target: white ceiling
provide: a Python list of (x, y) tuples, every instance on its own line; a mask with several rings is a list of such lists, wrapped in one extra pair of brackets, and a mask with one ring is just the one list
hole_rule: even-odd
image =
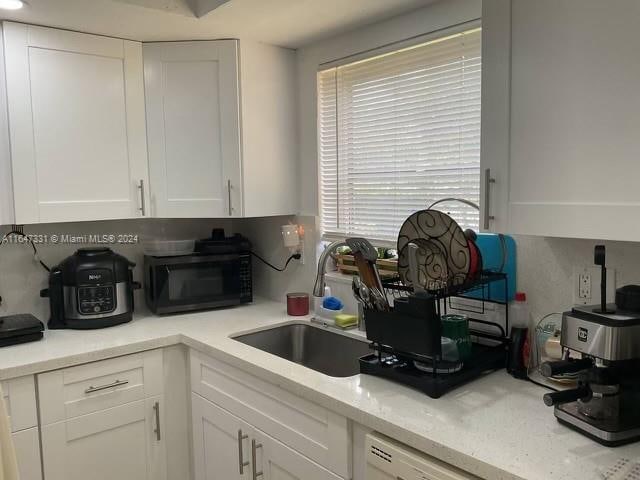
[[(205, 39), (224, 38), (250, 38), (272, 44), (297, 48), (321, 39), (423, 7), (436, 0), (193, 0), (26, 0), (29, 4), (20, 11), (0, 11), (1, 18), (30, 23), (144, 41)], [(200, 19), (195, 15), (205, 13)]]

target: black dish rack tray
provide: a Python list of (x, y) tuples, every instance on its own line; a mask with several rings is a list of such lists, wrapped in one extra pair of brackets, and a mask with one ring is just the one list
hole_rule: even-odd
[[(506, 367), (509, 327), (508, 308), (505, 308), (505, 325), (471, 317), (473, 313), (485, 313), (485, 303), (507, 305), (508, 293), (507, 274), (486, 271), (481, 273), (475, 283), (463, 289), (433, 291), (429, 292), (435, 299), (434, 308), (423, 310), (421, 315), (409, 314), (392, 310), (387, 312), (364, 309), (367, 336), (375, 353), (360, 358), (360, 372), (389, 379), (416, 388), (432, 398), (438, 398), (448, 392), (485, 374)], [(452, 296), (475, 299), (480, 306), (468, 312), (469, 328), (472, 341), (471, 355), (464, 361), (461, 369), (451, 370), (452, 364), (442, 359), (441, 345), (442, 327), (440, 317), (448, 312)], [(396, 300), (413, 294), (413, 289), (402, 285), (399, 279), (390, 279), (382, 282), (387, 296)], [(498, 288), (504, 288), (504, 301), (491, 300), (491, 292)], [(417, 368), (414, 362), (430, 362), (433, 372), (426, 372)], [(473, 292), (475, 297), (468, 297)]]

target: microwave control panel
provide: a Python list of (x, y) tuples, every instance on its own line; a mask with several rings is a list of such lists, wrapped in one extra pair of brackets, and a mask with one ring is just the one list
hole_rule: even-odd
[(250, 253), (246, 255), (240, 255), (240, 270), (239, 274), (240, 278), (240, 299), (242, 303), (253, 302), (252, 291), (252, 271), (251, 258)]

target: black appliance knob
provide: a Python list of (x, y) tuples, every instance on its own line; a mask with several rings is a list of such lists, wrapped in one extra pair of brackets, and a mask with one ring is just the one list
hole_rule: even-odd
[(573, 402), (579, 400), (587, 400), (591, 398), (591, 390), (585, 386), (581, 386), (577, 388), (569, 390), (547, 393), (543, 397), (544, 405), (551, 406)]
[(593, 367), (593, 360), (588, 358), (583, 359), (574, 359), (549, 362), (543, 363), (540, 367), (540, 371), (544, 377), (550, 377), (570, 373), (576, 373)]

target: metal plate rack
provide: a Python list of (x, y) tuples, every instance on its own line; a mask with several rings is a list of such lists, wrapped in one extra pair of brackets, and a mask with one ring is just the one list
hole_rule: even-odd
[[(480, 303), (479, 310), (484, 311), (484, 303), (508, 304), (506, 302), (493, 300), (491, 293), (503, 288), (505, 299), (509, 298), (507, 274), (483, 270), (473, 284), (460, 288), (427, 292), (435, 302), (435, 314), (427, 309), (417, 314), (409, 314), (392, 310), (388, 312), (364, 309), (364, 316), (367, 328), (367, 336), (375, 353), (360, 358), (361, 372), (387, 378), (417, 388), (433, 398), (438, 398), (447, 392), (488, 372), (505, 367), (507, 355), (509, 325), (508, 308), (506, 308), (505, 326), (468, 316), (473, 350), (460, 369), (453, 369), (451, 363), (442, 359), (441, 342), (441, 315), (446, 314), (452, 297), (472, 298)], [(414, 289), (404, 286), (397, 278), (383, 281), (386, 295), (395, 300), (415, 294)], [(432, 372), (426, 372), (417, 368), (415, 362), (432, 364)], [(465, 297), (473, 292), (474, 297)]]

